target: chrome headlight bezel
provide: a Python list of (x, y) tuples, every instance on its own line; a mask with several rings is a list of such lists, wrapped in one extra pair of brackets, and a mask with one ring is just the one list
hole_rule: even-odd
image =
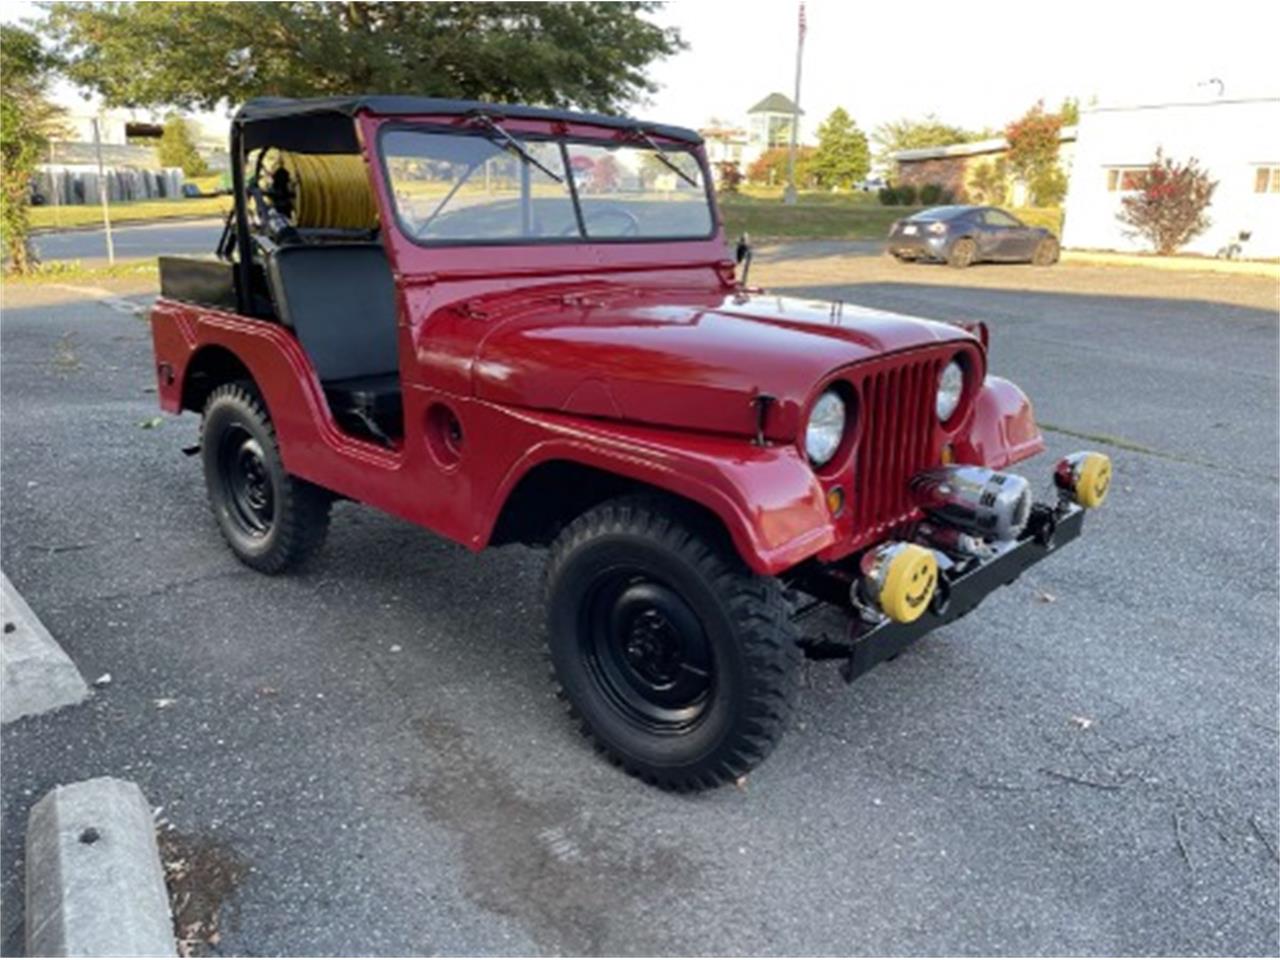
[(812, 466), (818, 469), (829, 464), (839, 450), (843, 441), (848, 422), (848, 410), (846, 402), (837, 389), (829, 388), (822, 393), (812, 407), (805, 427), (804, 450)]
[(939, 422), (945, 425), (952, 421), (960, 407), (964, 396), (966, 383), (966, 370), (960, 356), (958, 355), (950, 360), (940, 373), (935, 400), (935, 412)]

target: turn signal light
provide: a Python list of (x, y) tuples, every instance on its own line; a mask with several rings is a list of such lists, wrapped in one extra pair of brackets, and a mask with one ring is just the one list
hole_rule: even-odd
[(1054, 470), (1054, 484), (1064, 496), (1086, 508), (1092, 509), (1101, 506), (1108, 494), (1112, 476), (1111, 460), (1106, 455), (1091, 451), (1082, 451), (1067, 456), (1059, 461)]

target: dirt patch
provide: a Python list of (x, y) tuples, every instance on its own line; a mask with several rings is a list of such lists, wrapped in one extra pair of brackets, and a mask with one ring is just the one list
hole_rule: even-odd
[(162, 862), (164, 866), (179, 954), (184, 957), (212, 956), (220, 942), (224, 908), (227, 899), (233, 895), (248, 872), (249, 866), (230, 848), (208, 839), (184, 834), (172, 829), (161, 829), (157, 836)]

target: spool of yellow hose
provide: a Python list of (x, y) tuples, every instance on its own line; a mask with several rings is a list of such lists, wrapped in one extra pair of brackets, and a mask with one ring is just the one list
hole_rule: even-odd
[(378, 226), (377, 211), (367, 170), (361, 156), (349, 154), (308, 154), (274, 149), (263, 164), (268, 171), (284, 170), (287, 174), (292, 196), (292, 221), (296, 227), (359, 230), (372, 230)]

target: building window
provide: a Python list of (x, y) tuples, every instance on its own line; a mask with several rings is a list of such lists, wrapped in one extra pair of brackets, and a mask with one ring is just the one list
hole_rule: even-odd
[(1142, 189), (1143, 182), (1147, 172), (1148, 167), (1114, 167), (1106, 169), (1106, 188), (1108, 192), (1130, 192)]
[(1260, 166), (1255, 169), (1254, 192), (1258, 194), (1269, 193), (1280, 193), (1280, 166)]

